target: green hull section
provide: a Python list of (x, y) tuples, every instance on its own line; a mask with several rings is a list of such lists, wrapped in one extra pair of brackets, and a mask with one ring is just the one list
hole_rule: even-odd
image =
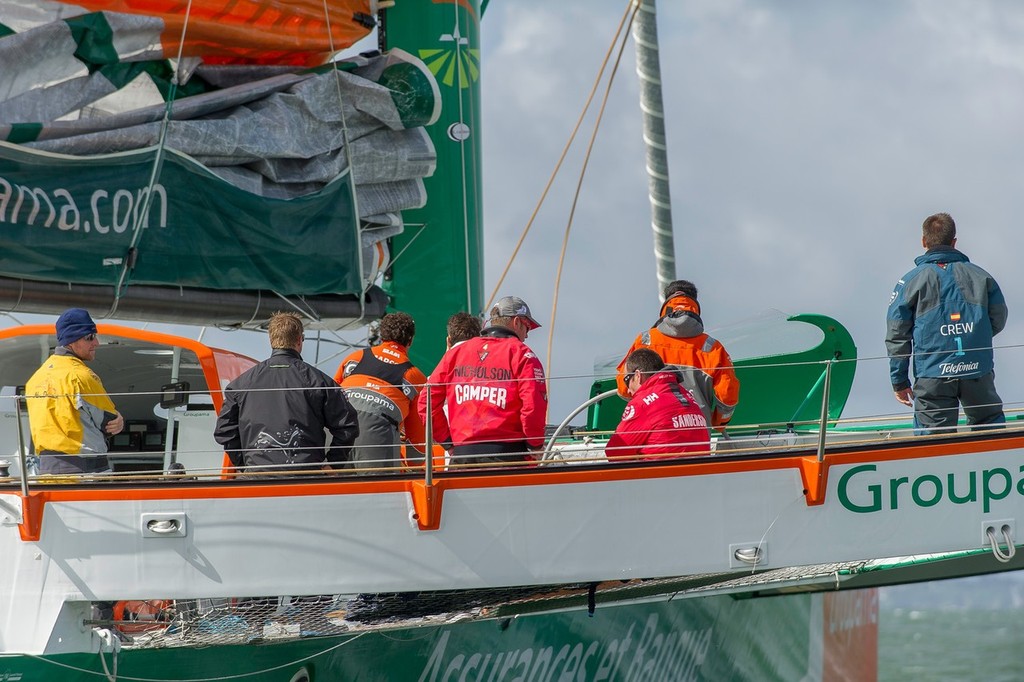
[[(117, 680), (195, 680), (230, 679), (257, 682), (315, 680), (443, 682), (461, 680), (513, 681), (538, 680), (590, 681), (609, 680), (814, 680), (842, 674), (839, 679), (874, 680), (874, 656), (870, 651), (877, 643), (875, 591), (825, 595), (795, 595), (765, 599), (742, 600), (721, 596), (603, 607), (599, 605), (593, 615), (578, 611), (354, 633), (341, 636), (190, 649), (124, 650), (118, 656)], [(93, 682), (115, 663), (109, 652), (101, 662), (99, 654), (72, 654), (44, 657), (0, 656), (0, 681), (17, 682), (60, 679), (70, 682)], [(845, 600), (846, 606), (830, 606), (832, 600)]]
[(479, 42), (481, 12), (477, 0), (435, 0), (431, 2), (400, 2), (382, 13), (383, 48), (400, 48), (420, 58), (437, 78), (443, 104), (439, 121), (427, 128), (437, 154), (437, 171), (424, 181), (429, 203), (424, 208), (402, 211), (405, 231), (393, 239), (391, 251), (394, 262), (383, 286), (392, 299), (391, 308), (412, 314), (417, 324), (416, 342), (410, 350), (411, 361), (429, 373), (445, 350), (446, 320), (455, 311), (481, 312), (483, 271), (481, 168), (480, 59)]

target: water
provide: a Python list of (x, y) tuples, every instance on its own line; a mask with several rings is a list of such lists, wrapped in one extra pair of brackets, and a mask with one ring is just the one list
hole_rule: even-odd
[(1024, 678), (1024, 608), (985, 609), (929, 609), (896, 608), (879, 610), (878, 682), (929, 681), (990, 682), (1018, 682)]

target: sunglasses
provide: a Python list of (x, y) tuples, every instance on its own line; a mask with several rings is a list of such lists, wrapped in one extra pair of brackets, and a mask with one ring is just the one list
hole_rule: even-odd
[(97, 335), (96, 333), (92, 333), (83, 337), (83, 339), (89, 342), (95, 341), (97, 339)]

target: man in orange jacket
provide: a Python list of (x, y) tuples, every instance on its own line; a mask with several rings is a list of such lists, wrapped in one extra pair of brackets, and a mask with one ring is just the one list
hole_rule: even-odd
[(426, 376), (409, 361), (407, 353), (415, 334), (415, 321), (407, 313), (397, 312), (383, 316), (379, 331), (381, 343), (371, 348), (355, 351), (342, 361), (334, 378), (342, 386), (351, 405), (355, 407), (359, 423), (359, 435), (353, 445), (351, 459), (355, 468), (375, 468), (399, 466), (401, 462), (400, 445), (400, 428), (404, 430), (406, 440), (422, 455), (425, 447), (424, 425), (416, 409), (418, 393), (426, 382)]
[(731, 419), (739, 398), (739, 383), (730, 357), (720, 342), (705, 333), (697, 299), (697, 287), (687, 280), (677, 280), (668, 284), (664, 291), (665, 302), (661, 310), (661, 316), (650, 329), (639, 334), (617, 368), (617, 382), (620, 395), (628, 400), (628, 394), (623, 381), (626, 358), (636, 349), (646, 347), (658, 353), (666, 363), (679, 369), (684, 379), (683, 384), (693, 395), (709, 423), (714, 427), (723, 428)]

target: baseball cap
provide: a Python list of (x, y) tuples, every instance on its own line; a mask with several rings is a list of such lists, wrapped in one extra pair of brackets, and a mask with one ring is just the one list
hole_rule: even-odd
[(491, 311), (491, 317), (523, 317), (531, 324), (530, 329), (536, 329), (542, 326), (532, 317), (530, 309), (527, 303), (518, 297), (512, 296), (507, 296), (498, 300)]

